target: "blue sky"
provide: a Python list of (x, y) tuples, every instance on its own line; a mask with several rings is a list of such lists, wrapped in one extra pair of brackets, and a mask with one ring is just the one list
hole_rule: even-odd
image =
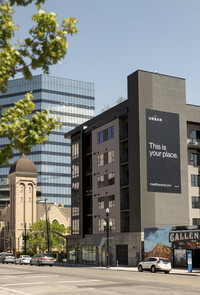
[[(96, 114), (98, 114), (105, 105), (113, 106), (119, 96), (127, 97), (127, 76), (138, 69), (154, 72), (155, 70), (159, 73), (184, 78), (186, 79), (186, 97), (187, 103), (200, 105), (200, 19), (199, 15), (200, 7), (200, 0), (169, 0), (165, 1), (157, 0), (73, 0), (47, 0), (44, 9), (49, 12), (54, 11), (60, 20), (65, 17), (73, 16), (78, 19), (78, 35), (69, 38), (69, 49), (66, 57), (61, 64), (51, 68), (52, 75), (66, 78), (91, 82), (95, 83)], [(31, 24), (30, 20), (30, 16), (34, 11), (34, 5), (26, 8), (20, 7), (16, 8), (15, 22), (21, 26), (21, 32), (19, 37), (24, 38), (28, 28)], [(37, 71), (35, 74), (41, 73)]]

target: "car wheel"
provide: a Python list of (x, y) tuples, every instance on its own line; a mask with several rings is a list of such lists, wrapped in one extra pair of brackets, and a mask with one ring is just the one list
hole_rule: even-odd
[(22, 262), (20, 260), (20, 265), (22, 265)]
[(169, 274), (169, 271), (164, 271), (164, 273)]
[(40, 262), (38, 260), (37, 265), (40, 266)]
[(6, 262), (1, 262), (4, 264)]
[(143, 271), (142, 265), (139, 265), (138, 267), (138, 271), (140, 272), (144, 272)]
[(31, 267), (33, 265), (31, 261), (30, 264)]
[(16, 261), (15, 264), (16, 265), (17, 265)]
[(52, 267), (52, 265), (49, 266)]
[(8, 262), (5, 263), (8, 264)]
[(154, 273), (156, 272), (156, 267), (153, 265), (151, 268), (151, 272)]

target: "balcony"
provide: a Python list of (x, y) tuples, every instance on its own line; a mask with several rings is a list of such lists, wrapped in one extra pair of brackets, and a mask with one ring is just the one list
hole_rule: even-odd
[(84, 194), (88, 195), (92, 194), (92, 187), (89, 187), (84, 190)]
[(121, 155), (120, 156), (120, 164), (123, 164), (128, 162), (128, 153), (126, 153), (128, 152), (124, 153)]
[(125, 177), (126, 178), (121, 178), (120, 181), (120, 187), (124, 187), (129, 185), (129, 179)]
[(85, 172), (86, 170), (86, 174), (91, 174), (92, 172), (92, 166), (88, 166), (87, 168), (86, 166)]
[(128, 130), (124, 130), (124, 131), (120, 133), (120, 141), (124, 141), (128, 139)]
[(192, 149), (196, 148), (194, 149), (200, 149), (200, 139), (199, 138), (195, 139), (191, 138), (187, 140), (188, 148), (194, 148)]

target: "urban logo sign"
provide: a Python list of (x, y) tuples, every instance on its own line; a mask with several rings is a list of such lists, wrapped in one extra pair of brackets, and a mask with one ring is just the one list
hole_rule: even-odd
[(200, 231), (188, 231), (182, 232), (184, 231), (178, 232), (178, 231), (176, 232), (170, 232), (169, 235), (169, 241), (172, 243), (183, 241), (193, 241), (191, 242), (199, 241), (200, 239)]

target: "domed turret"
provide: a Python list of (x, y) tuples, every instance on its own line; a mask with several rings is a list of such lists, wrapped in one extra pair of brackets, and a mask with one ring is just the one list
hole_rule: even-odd
[(16, 172), (33, 173), (37, 173), (37, 169), (34, 163), (23, 154), (17, 161), (13, 163), (10, 169), (9, 174), (14, 173), (12, 172)]

